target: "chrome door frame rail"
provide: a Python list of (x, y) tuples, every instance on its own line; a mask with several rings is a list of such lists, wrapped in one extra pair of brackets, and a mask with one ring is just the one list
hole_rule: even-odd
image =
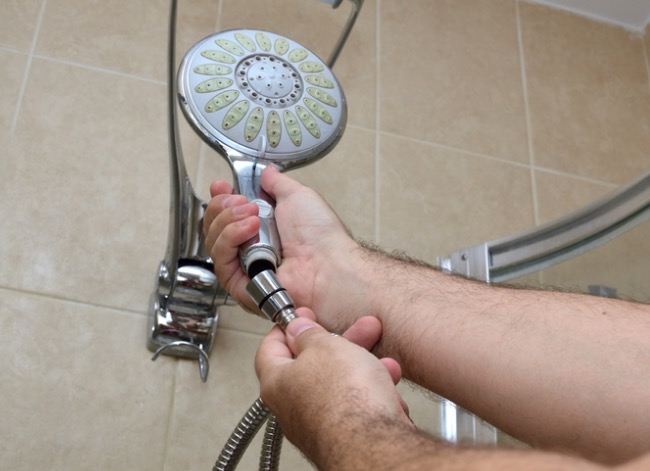
[(491, 283), (499, 283), (546, 268), (591, 250), (611, 240), (650, 219), (650, 170), (640, 177), (614, 191), (608, 195), (578, 210), (531, 229), (500, 239), (479, 244), (453, 253), (445, 257), (438, 258), (438, 265), (443, 271), (461, 275)]

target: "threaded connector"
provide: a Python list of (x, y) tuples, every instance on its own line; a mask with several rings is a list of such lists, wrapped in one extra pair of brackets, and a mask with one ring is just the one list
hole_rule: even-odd
[(270, 270), (265, 270), (253, 277), (246, 288), (249, 294), (259, 309), (263, 317), (276, 323), (284, 329), (289, 322), (297, 317), (294, 307), (293, 301), (287, 291), (280, 284), (274, 271)]

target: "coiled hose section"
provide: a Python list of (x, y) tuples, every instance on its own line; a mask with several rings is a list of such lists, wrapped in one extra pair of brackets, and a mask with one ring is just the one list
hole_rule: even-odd
[[(278, 468), (283, 437), (282, 431), (275, 417), (271, 416), (268, 408), (263, 403), (259, 397), (248, 410), (235, 429), (228, 440), (214, 466), (212, 471), (234, 471), (245, 451), (260, 428), (265, 419), (269, 418), (263, 442), (259, 465), (260, 471), (276, 471)], [(253, 274), (249, 268), (249, 275), (251, 279), (246, 288), (252, 299), (259, 308), (262, 315), (285, 329), (289, 322), (297, 317), (293, 302), (277, 279), (274, 269), (266, 269)]]
[(234, 471), (246, 450), (266, 419), (269, 418), (266, 429), (260, 457), (260, 471), (276, 471), (278, 468), (283, 437), (279, 424), (274, 416), (270, 416), (270, 412), (259, 397), (244, 415), (227, 441), (213, 467), (213, 471)]
[(259, 471), (276, 471), (279, 467), (279, 463), (283, 438), (283, 434), (280, 425), (275, 416), (271, 415), (268, 420), (263, 441), (261, 454), (260, 456)]

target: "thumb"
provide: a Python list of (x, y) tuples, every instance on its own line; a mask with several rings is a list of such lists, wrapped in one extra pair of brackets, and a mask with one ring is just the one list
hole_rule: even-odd
[(265, 192), (267, 193), (277, 201), (306, 187), (295, 180), (279, 171), (278, 168), (273, 165), (267, 166), (262, 174), (262, 186)]
[(298, 317), (290, 322), (287, 326), (285, 332), (287, 340), (287, 343), (294, 356), (298, 355), (310, 345), (311, 345), (314, 339), (320, 337), (320, 334), (330, 335), (324, 328), (308, 317)]

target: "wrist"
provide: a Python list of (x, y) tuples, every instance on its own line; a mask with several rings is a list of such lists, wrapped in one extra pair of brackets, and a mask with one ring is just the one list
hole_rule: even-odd
[(359, 264), (357, 269), (365, 295), (363, 304), (367, 315), (375, 316), (381, 321), (383, 329), (382, 341), (379, 346), (381, 350), (381, 356), (391, 356), (403, 365), (403, 350), (397, 341), (411, 338), (408, 333), (422, 328), (421, 322), (425, 322), (430, 319), (436, 305), (440, 303), (446, 288), (444, 288), (445, 280), (449, 278), (434, 267), (399, 252), (388, 253), (370, 243), (363, 242), (359, 243)]

